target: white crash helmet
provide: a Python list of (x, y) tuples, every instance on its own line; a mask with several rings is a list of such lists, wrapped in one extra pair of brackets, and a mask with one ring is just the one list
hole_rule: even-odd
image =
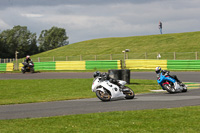
[(29, 54), (28, 56), (27, 54), (26, 59), (30, 58)]

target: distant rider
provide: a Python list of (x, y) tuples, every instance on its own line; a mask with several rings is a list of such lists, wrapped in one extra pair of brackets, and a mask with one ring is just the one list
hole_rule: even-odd
[(161, 73), (166, 76), (169, 76), (174, 79), (179, 83), (180, 83), (181, 86), (182, 84), (182, 82), (178, 79), (176, 75), (169, 75), (170, 71), (160, 69), (162, 68), (160, 67), (156, 67), (155, 71), (157, 75), (157, 80), (159, 78)]
[(94, 72), (93, 76), (95, 77), (93, 78), (99, 77), (103, 78), (101, 79), (102, 81), (106, 80), (110, 80), (108, 81), (110, 82), (117, 85), (118, 87), (119, 85), (119, 88), (123, 89), (123, 87), (117, 80), (110, 77), (108, 73), (100, 73), (99, 71), (95, 71), (97, 72)]
[(28, 67), (29, 62), (31, 62), (32, 61), (29, 55), (27, 55), (25, 60), (24, 61), (23, 65), (25, 66), (22, 68), (26, 69), (24, 68)]

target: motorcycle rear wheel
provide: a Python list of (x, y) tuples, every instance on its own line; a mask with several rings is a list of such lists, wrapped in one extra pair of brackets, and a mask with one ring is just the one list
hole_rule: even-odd
[(185, 84), (182, 86), (185, 87), (182, 91), (183, 92), (187, 92), (187, 86), (185, 86)]
[(132, 99), (136, 96), (135, 95), (134, 91), (130, 88), (125, 86), (123, 89), (128, 89), (130, 91), (126, 91), (122, 93), (126, 95), (125, 98), (128, 99)]
[(111, 99), (111, 95), (108, 93), (103, 92), (99, 90), (96, 91), (96, 96), (101, 100), (105, 102), (108, 101), (112, 100)]

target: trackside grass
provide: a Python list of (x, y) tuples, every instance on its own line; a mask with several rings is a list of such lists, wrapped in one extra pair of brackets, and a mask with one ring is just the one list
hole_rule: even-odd
[(34, 133), (90, 133), (100, 133), (104, 132), (109, 133), (134, 133), (132, 132), (141, 133), (184, 133), (200, 133), (199, 119), (200, 121), (200, 106), (193, 106), (191, 107), (172, 108), (166, 109), (149, 110), (131, 111), (122, 111), (102, 113), (97, 113), (77, 115), (61, 116), (45, 118), (18, 119), (12, 120), (0, 120), (0, 133), (25, 133), (29, 132)]
[[(56, 101), (61, 100), (77, 99), (86, 98), (93, 98), (97, 96), (91, 91), (91, 87), (93, 79), (34, 79), (32, 80), (0, 80), (0, 105), (9, 104), (27, 103), (40, 102)], [(137, 93), (149, 92), (151, 90), (160, 89), (155, 80), (138, 80), (132, 79), (130, 85), (127, 85), (130, 87)]]

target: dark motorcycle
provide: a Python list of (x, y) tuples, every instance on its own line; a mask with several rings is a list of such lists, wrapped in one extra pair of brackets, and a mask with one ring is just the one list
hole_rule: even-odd
[(34, 64), (31, 60), (29, 63), (23, 62), (25, 63), (21, 63), (25, 66), (21, 68), (21, 71), (24, 75), (25, 72), (29, 72), (34, 73)]

